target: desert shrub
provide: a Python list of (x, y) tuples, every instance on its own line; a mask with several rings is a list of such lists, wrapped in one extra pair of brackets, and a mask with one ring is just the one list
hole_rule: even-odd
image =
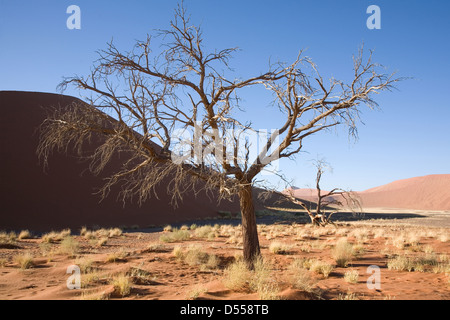
[(428, 270), (434, 271), (439, 265), (438, 258), (434, 255), (428, 255), (414, 258), (401, 255), (402, 256), (397, 256), (389, 260), (387, 264), (389, 270), (405, 271), (409, 271), (409, 272), (413, 271), (424, 272)]
[(353, 255), (353, 245), (347, 242), (347, 239), (343, 238), (338, 241), (336, 245), (333, 249), (332, 252), (332, 256), (336, 263), (338, 267), (345, 267), (352, 261)]
[(310, 266), (310, 271), (312, 271), (316, 273), (321, 274), (326, 278), (328, 278), (330, 273), (333, 271), (334, 267), (330, 264), (319, 260), (316, 260), (312, 262)]
[(173, 229), (171, 225), (166, 225), (163, 229), (164, 232), (172, 232)]
[(189, 300), (196, 300), (200, 295), (205, 293), (208, 291), (207, 288), (206, 288), (202, 286), (198, 285), (193, 288), (186, 293), (186, 299)]
[(149, 272), (140, 268), (141, 267), (131, 267), (127, 274), (131, 279), (134, 284), (147, 285), (155, 284), (154, 283), (156, 277), (154, 276)]
[(77, 265), (80, 269), (81, 273), (85, 274), (92, 273), (95, 269), (93, 265), (93, 260), (88, 258), (82, 258), (80, 257), (75, 260), (75, 265)]
[(349, 283), (357, 283), (359, 279), (359, 272), (356, 270), (349, 270), (345, 272), (344, 276), (344, 280)]
[(96, 242), (96, 246), (100, 247), (105, 246), (108, 241), (109, 238), (107, 237), (103, 237), (101, 238)]
[(120, 251), (113, 252), (107, 255), (106, 262), (110, 263), (114, 263), (118, 261), (125, 261), (125, 260), (128, 255), (128, 253), (127, 252), (123, 250), (118, 250)]
[(246, 263), (241, 259), (237, 260), (225, 269), (224, 274), (223, 283), (227, 288), (231, 290), (240, 292), (241, 291), (250, 291), (249, 283), (250, 284), (249, 280), (251, 277), (251, 273), (248, 269)]
[(393, 258), (388, 260), (387, 266), (389, 270), (406, 271), (412, 271), (414, 268), (414, 264), (413, 264), (412, 260), (407, 257), (402, 255), (403, 256), (397, 256)]
[(184, 255), (183, 250), (181, 246), (175, 246), (172, 252), (172, 253), (174, 256), (176, 258), (181, 261), (183, 260)]
[(279, 300), (279, 285), (275, 282), (271, 273), (271, 266), (260, 257), (255, 258), (253, 270), (249, 270), (246, 264), (242, 258), (236, 260), (235, 262), (228, 266), (224, 273), (224, 277), (222, 281), (226, 287), (234, 291), (243, 292), (254, 292), (258, 293), (259, 298), (263, 300)]
[(80, 244), (79, 246), (79, 242), (74, 239), (74, 238), (70, 236), (67, 236), (61, 241), (59, 249), (59, 253), (64, 254), (66, 254), (70, 256), (74, 256), (79, 250)]
[(128, 276), (124, 274), (121, 274), (116, 276), (111, 280), (111, 284), (112, 284), (114, 289), (114, 293), (123, 297), (129, 295), (131, 291), (132, 286), (132, 282), (129, 276)]
[(166, 245), (158, 243), (150, 243), (147, 248), (147, 251), (150, 252), (169, 252), (170, 250)]
[(13, 257), (13, 261), (17, 264), (18, 264), (21, 269), (23, 270), (31, 268), (33, 265), (33, 256), (31, 253), (27, 252), (26, 253), (20, 254), (17, 255)]
[(359, 299), (356, 293), (350, 293), (344, 294), (340, 293), (338, 297), (338, 300), (359, 300)]
[(292, 248), (292, 246), (290, 246), (284, 243), (278, 241), (274, 241), (270, 243), (269, 247), (269, 251), (275, 254), (287, 254)]
[(189, 231), (185, 230), (172, 229), (174, 230), (172, 232), (161, 235), (159, 239), (162, 242), (170, 243), (175, 242), (185, 241), (190, 239), (191, 236)]
[(42, 236), (42, 240), (45, 242), (50, 243), (58, 242), (71, 235), (71, 230), (69, 229), (65, 229), (65, 230), (58, 232), (53, 231)]
[(195, 230), (194, 235), (199, 238), (211, 238), (211, 233), (215, 238), (215, 230), (209, 225), (204, 225), (206, 226), (197, 227)]
[(123, 231), (119, 228), (112, 228), (110, 229), (109, 230), (109, 236), (110, 238), (115, 237), (120, 237), (123, 233)]
[(20, 240), (27, 239), (31, 239), (32, 237), (32, 236), (29, 230), (23, 230), (19, 233), (18, 238)]
[(289, 269), (292, 274), (291, 283), (293, 288), (304, 291), (309, 292), (313, 292), (317, 282), (312, 276), (310, 272), (307, 269), (303, 268), (303, 264), (301, 260), (296, 260), (290, 265)]
[(0, 244), (14, 244), (16, 241), (17, 237), (16, 233), (12, 232), (6, 233), (8, 232), (0, 232)]

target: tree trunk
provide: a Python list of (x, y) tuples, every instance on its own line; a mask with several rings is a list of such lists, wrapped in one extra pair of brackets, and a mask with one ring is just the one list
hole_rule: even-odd
[(244, 260), (247, 264), (250, 269), (253, 269), (253, 263), (255, 258), (260, 255), (260, 248), (257, 230), (256, 218), (254, 205), (253, 201), (253, 197), (252, 188), (251, 184), (247, 184), (240, 187), (239, 194), (240, 206), (242, 218), (243, 242), (243, 250)]

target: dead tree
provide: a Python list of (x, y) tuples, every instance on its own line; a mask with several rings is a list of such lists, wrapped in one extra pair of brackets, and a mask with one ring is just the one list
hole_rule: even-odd
[[(90, 169), (96, 173), (102, 171), (116, 154), (127, 154), (120, 170), (110, 176), (100, 191), (104, 198), (114, 185), (120, 185), (123, 201), (136, 198), (141, 202), (154, 195), (156, 186), (164, 179), (170, 178), (168, 189), (177, 203), (187, 190), (219, 192), (219, 198), (239, 197), (242, 217), (244, 256), (249, 265), (260, 252), (252, 191), (256, 176), (275, 159), (293, 156), (301, 150), (303, 139), (320, 131), (345, 123), (355, 133), (360, 105), (375, 106), (372, 95), (391, 88), (397, 80), (388, 75), (378, 73), (378, 66), (371, 61), (371, 54), (365, 61), (362, 50), (354, 60), (354, 79), (349, 85), (334, 79), (327, 85), (311, 60), (300, 55), (292, 64), (277, 64), (268, 66), (267, 72), (245, 79), (229, 79), (224, 75), (233, 72), (228, 67), (229, 60), (237, 48), (231, 48), (209, 52), (204, 47), (201, 29), (193, 25), (181, 4), (175, 11), (175, 17), (168, 30), (159, 31), (155, 39), (149, 35), (144, 41), (138, 41), (130, 52), (122, 52), (111, 42), (101, 51), (90, 75), (67, 78), (60, 84), (61, 91), (70, 85), (89, 93), (88, 107), (77, 106), (56, 112), (43, 123), (38, 153), (45, 164), (53, 150), (65, 151), (71, 145), (83, 156), (90, 158)], [(275, 112), (285, 113), (285, 123), (280, 125), (277, 131), (267, 136), (265, 146), (257, 152), (256, 158), (251, 158), (250, 143), (244, 136), (258, 132), (250, 123), (236, 117), (235, 111), (244, 108), (240, 105), (239, 89), (250, 86), (263, 86), (274, 93)], [(88, 155), (82, 146), (96, 136), (103, 136), (102, 144)], [(188, 143), (179, 130), (186, 130), (194, 135)], [(153, 45), (154, 39), (162, 41), (163, 45)]]
[[(344, 208), (351, 211), (353, 214), (361, 212), (361, 205), (357, 195), (353, 192), (344, 190), (340, 188), (334, 188), (330, 191), (324, 193), (320, 186), (321, 178), (327, 167), (327, 163), (323, 160), (319, 160), (314, 163), (317, 170), (315, 184), (316, 182), (317, 201), (315, 210), (313, 210), (302, 202), (302, 201), (296, 198), (293, 192), (288, 192), (287, 197), (290, 201), (302, 207), (307, 213), (313, 225), (318, 226), (325, 226), (329, 224), (334, 224), (331, 219), (334, 214)], [(327, 209), (331, 210), (331, 212), (327, 213)]]

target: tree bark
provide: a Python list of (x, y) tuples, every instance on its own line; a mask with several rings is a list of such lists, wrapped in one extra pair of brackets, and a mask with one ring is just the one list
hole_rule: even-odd
[(242, 218), (243, 242), (243, 249), (244, 261), (248, 264), (249, 269), (253, 269), (253, 263), (256, 257), (260, 255), (260, 248), (257, 230), (256, 218), (254, 205), (253, 200), (252, 184), (248, 183), (240, 187), (239, 194), (240, 206)]

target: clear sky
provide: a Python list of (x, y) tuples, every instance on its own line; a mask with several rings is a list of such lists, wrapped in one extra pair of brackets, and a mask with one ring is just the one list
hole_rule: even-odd
[[(204, 31), (205, 45), (210, 49), (220, 49), (237, 46), (241, 49), (230, 63), (239, 77), (255, 75), (266, 70), (269, 60), (293, 61), (300, 49), (307, 49), (306, 54), (316, 62), (323, 76), (347, 79), (352, 69), (352, 56), (364, 41), (365, 48), (375, 49), (374, 60), (388, 67), (388, 71), (397, 71), (399, 76), (415, 78), (398, 84), (398, 91), (382, 94), (376, 97), (381, 109), (377, 111), (363, 110), (362, 119), (365, 124), (359, 126), (359, 141), (349, 141), (345, 130), (318, 135), (304, 142), (303, 152), (293, 161), (282, 161), (279, 168), (299, 187), (313, 185), (315, 173), (310, 161), (318, 157), (325, 158), (335, 170), (323, 177), (323, 189), (338, 187), (362, 190), (400, 179), (431, 174), (450, 173), (450, 102), (447, 97), (450, 90), (450, 1), (434, 0), (421, 1), (381, 0), (317, 0), (243, 1), (185, 0), (185, 6), (192, 15), (192, 23), (201, 24)], [(113, 38), (117, 46), (124, 50), (130, 49), (136, 39), (142, 39), (153, 30), (168, 28), (177, 0), (115, 1), (58, 0), (28, 1), (0, 0), (0, 90), (15, 90), (53, 92), (63, 76), (86, 75), (96, 57), (95, 51), (104, 48), (106, 43)], [(253, 121), (263, 128), (277, 128), (276, 117), (271, 116), (269, 102), (256, 95), (247, 94), (243, 106)], [(69, 30), (65, 23), (70, 15), (65, 12), (69, 5), (78, 5), (81, 10), (81, 30)], [(366, 12), (369, 5), (378, 5), (381, 10), (381, 30), (369, 30), (365, 24), (369, 16)], [(66, 94), (79, 96), (78, 92), (69, 89)]]

